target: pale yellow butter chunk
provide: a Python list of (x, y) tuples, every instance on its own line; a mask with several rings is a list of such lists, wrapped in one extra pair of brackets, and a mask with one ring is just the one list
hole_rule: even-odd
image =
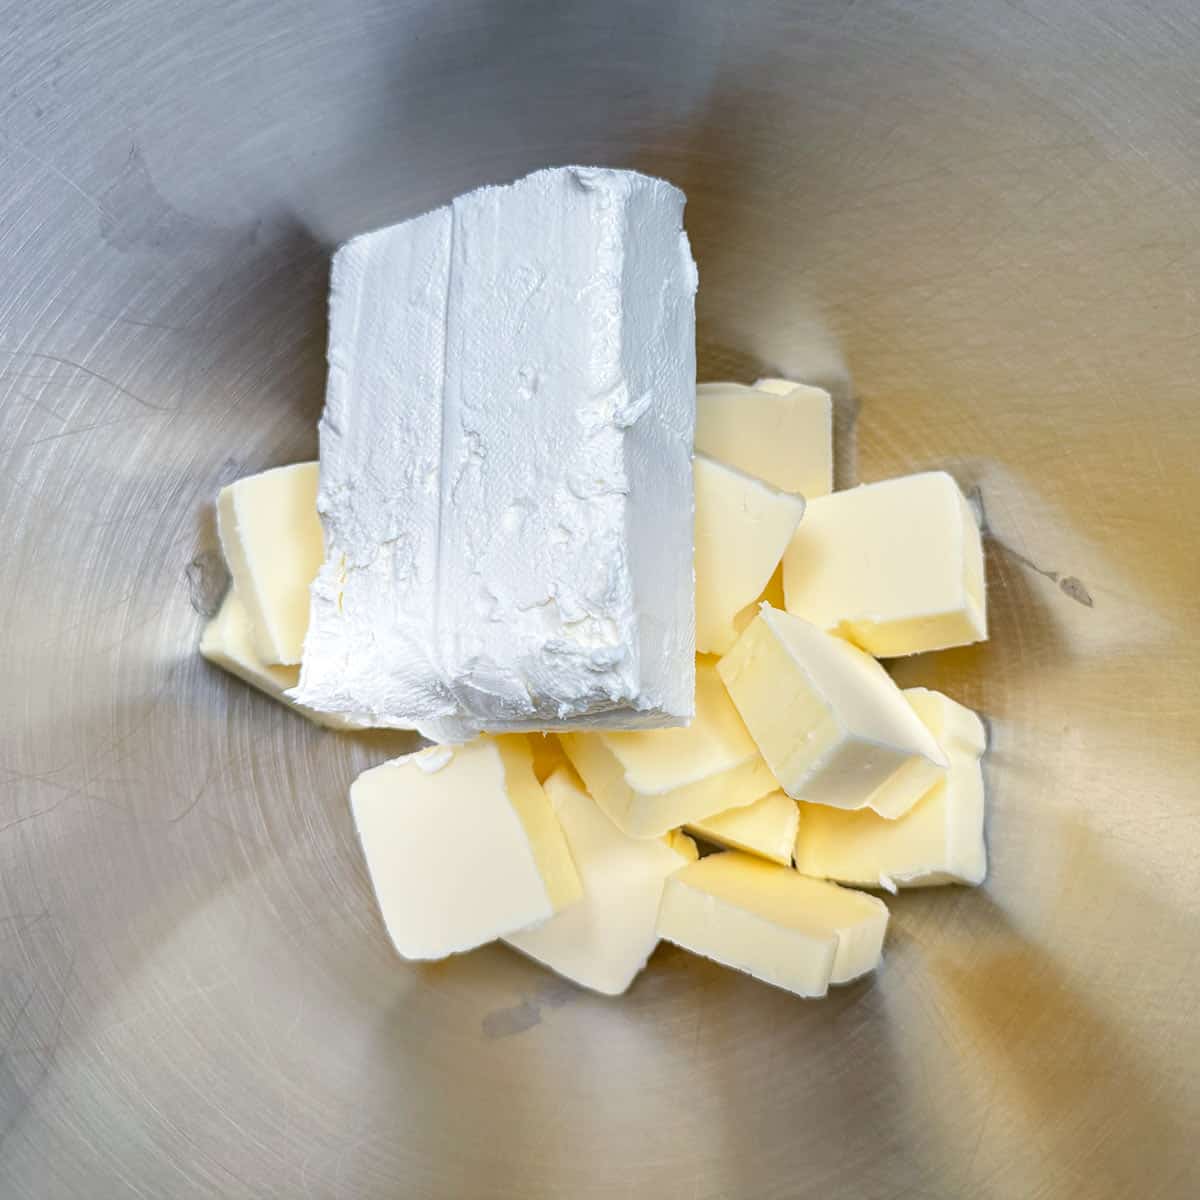
[(943, 472), (929, 472), (866, 485), (813, 500), (783, 559), (786, 610), (828, 631), (836, 632), (879, 658), (908, 655), (981, 641), (987, 638), (984, 566), (980, 533), (975, 516), (952, 477)]
[(658, 837), (676, 828), (732, 807), (750, 803), (778, 787), (728, 696), (712, 659), (699, 658), (696, 667), (696, 714), (691, 726), (653, 731), (558, 733), (560, 743), (587, 788), (611, 820), (626, 833), (635, 837)]
[(351, 787), (352, 812), (384, 923), (399, 954), (410, 959), (439, 959), (546, 921), (581, 898), (581, 883), (551, 803), (534, 775), (529, 744), (523, 735), (479, 738), (458, 746), (435, 746), (364, 772)]
[(663, 839), (670, 848), (685, 861), (696, 861), (699, 857), (698, 848), (694, 840), (681, 830), (674, 830), (665, 835)]
[(787, 866), (791, 865), (799, 817), (797, 802), (779, 789), (749, 805), (727, 810), (705, 819), (691, 822), (688, 827), (693, 834), (715, 844), (750, 853)]
[(951, 883), (980, 884), (986, 876), (987, 860), (984, 833), (984, 784), (980, 759), (986, 744), (982, 725), (975, 714), (942, 694), (924, 689), (912, 689), (904, 693), (945, 749), (950, 765), (933, 787), (904, 815), (891, 821), (868, 809), (852, 812), (812, 804), (800, 804), (800, 822), (795, 847), (796, 868), (807, 874), (856, 885), (889, 888), (934, 886)]
[(793, 798), (853, 809), (867, 806), (874, 792), (914, 758), (926, 760), (930, 784), (947, 764), (938, 744), (888, 675), (875, 660), (847, 642), (789, 614), (764, 606), (717, 668), (727, 690), (780, 786)]
[(735, 383), (698, 384), (695, 441), (696, 450), (763, 480), (784, 491), (814, 497), (832, 492), (832, 408), (830, 394), (821, 389), (784, 381), (770, 381), (771, 387), (749, 387)]
[[(933, 736), (945, 756), (953, 763), (956, 753), (970, 755), (974, 761), (982, 756), (985, 746), (985, 736), (981, 722), (973, 712), (940, 693), (923, 688), (911, 688), (901, 692), (916, 714)], [(915, 758), (906, 763), (872, 794), (868, 806), (882, 817), (893, 819), (903, 816), (944, 777), (944, 768), (936, 767), (925, 758)]]
[(539, 781), (544, 783), (549, 776), (561, 766), (568, 762), (557, 737), (552, 733), (533, 732), (527, 735), (530, 742), (534, 771)]
[(323, 534), (317, 510), (318, 463), (310, 462), (277, 468), (236, 481), (220, 490), (217, 503), (218, 528), (224, 555), (240, 599), (249, 614), (259, 655), (266, 664), (299, 665), (309, 618), (309, 589), (324, 559)]
[(754, 602), (768, 584), (805, 511), (804, 498), (784, 492), (737, 469), (697, 453), (694, 460), (695, 508), (696, 652), (724, 654), (738, 637), (737, 617), (746, 606)]
[(203, 657), (314, 722), (335, 729), (350, 729), (363, 727), (351, 719), (335, 714), (320, 713), (292, 701), (285, 693), (298, 683), (299, 668), (294, 666), (276, 666), (265, 663), (259, 655), (249, 616), (236, 591), (230, 588), (217, 615), (209, 621), (203, 632), (199, 648)]
[(974, 711), (940, 692), (922, 687), (905, 688), (902, 694), (942, 747), (951, 756), (957, 754), (977, 760), (986, 752), (987, 735), (982, 721)]
[(667, 881), (659, 913), (658, 934), (682, 947), (802, 996), (824, 996), (829, 985), (852, 981), (873, 969), (880, 961), (889, 912), (880, 900), (735, 851), (711, 855), (681, 869)]
[(560, 767), (546, 779), (545, 790), (560, 823), (583, 886), (583, 899), (543, 924), (507, 937), (509, 944), (574, 982), (601, 993), (615, 995), (624, 992), (644, 966), (658, 942), (657, 915), (666, 878), (697, 856), (691, 839), (633, 839), (620, 831), (582, 788), (570, 767)]
[(740, 611), (734, 622), (737, 633), (740, 635), (755, 617), (764, 602), (777, 609), (784, 610), (784, 600), (782, 576), (782, 565), (778, 566), (760, 595), (754, 602)]

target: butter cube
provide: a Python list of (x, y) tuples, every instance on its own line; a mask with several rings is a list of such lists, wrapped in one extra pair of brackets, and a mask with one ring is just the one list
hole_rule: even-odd
[(796, 867), (806, 874), (864, 886), (889, 888), (934, 886), (956, 882), (977, 885), (986, 878), (987, 862), (984, 835), (984, 785), (980, 759), (985, 747), (985, 733), (975, 714), (940, 693), (913, 688), (904, 693), (946, 751), (950, 764), (937, 783), (904, 815), (891, 821), (868, 809), (853, 812), (803, 803), (795, 847)]
[(522, 735), (480, 738), (458, 746), (435, 746), (361, 773), (350, 789), (353, 815), (385, 926), (398, 952), (407, 959), (439, 959), (546, 921), (582, 897), (581, 883), (553, 808), (534, 774), (528, 740)]
[(689, 727), (648, 731), (559, 733), (558, 738), (568, 758), (601, 808), (621, 830), (633, 837), (658, 837), (675, 828), (737, 806), (748, 804), (778, 787), (727, 693), (712, 659), (699, 658), (696, 667), (696, 716)]
[(912, 759), (925, 759), (931, 782), (947, 763), (936, 741), (883, 668), (875, 660), (847, 642), (789, 614), (764, 606), (717, 668), (729, 694), (780, 785), (791, 797), (851, 809), (868, 805), (874, 792)]
[(705, 819), (689, 823), (688, 829), (697, 836), (718, 845), (751, 853), (786, 866), (791, 865), (799, 817), (797, 802), (779, 789), (749, 805), (727, 810)]
[(203, 657), (314, 722), (335, 729), (348, 729), (364, 727), (350, 718), (335, 714), (320, 713), (297, 704), (286, 695), (287, 690), (295, 687), (299, 676), (299, 667), (268, 665), (259, 655), (249, 616), (236, 590), (230, 588), (217, 615), (208, 622), (202, 634), (199, 649)]
[(318, 463), (308, 462), (274, 469), (236, 481), (220, 490), (217, 503), (218, 528), (224, 555), (233, 578), (233, 585), (250, 618), (260, 659), (271, 665), (299, 665), (309, 618), (309, 589), (324, 559), (323, 534), (317, 510)]
[(570, 767), (560, 767), (547, 778), (544, 788), (560, 823), (583, 887), (583, 899), (541, 925), (506, 937), (509, 944), (574, 982), (603, 994), (616, 995), (625, 992), (658, 943), (657, 916), (665, 879), (696, 856), (691, 839), (633, 839), (620, 831), (582, 788)]
[(982, 721), (975, 712), (940, 692), (922, 687), (907, 688), (902, 693), (918, 716), (949, 755), (957, 754), (978, 761), (986, 751), (987, 737)]
[(987, 637), (984, 567), (980, 532), (974, 515), (951, 475), (934, 471), (859, 487), (813, 500), (783, 559), (786, 609), (827, 631), (835, 632), (879, 658), (906, 655), (977, 642)]
[(889, 912), (881, 900), (733, 851), (705, 857), (673, 874), (665, 886), (658, 922), (659, 935), (684, 948), (802, 996), (824, 996), (829, 985), (848, 982), (872, 970), (880, 960)]
[[(971, 755), (975, 762), (982, 756), (985, 746), (985, 737), (981, 723), (975, 714), (944, 695), (924, 688), (904, 689), (902, 694), (922, 722), (931, 733), (946, 757), (952, 761), (955, 748)], [(893, 819), (903, 816), (944, 777), (945, 770), (922, 758), (914, 758), (900, 768), (871, 796), (868, 807), (883, 817)]]
[(704, 383), (697, 386), (695, 450), (735, 467), (786, 492), (799, 493), (811, 498), (832, 492), (832, 407), (830, 394), (821, 389), (785, 381), (762, 381), (753, 388), (734, 383)]
[(737, 638), (736, 618), (767, 586), (805, 511), (804, 498), (783, 492), (762, 481), (698, 453), (694, 459), (695, 511), (696, 648), (699, 653), (725, 653)]

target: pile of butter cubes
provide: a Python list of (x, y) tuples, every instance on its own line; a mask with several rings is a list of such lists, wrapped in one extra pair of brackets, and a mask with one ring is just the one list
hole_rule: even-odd
[[(976, 715), (947, 696), (921, 688), (901, 690), (877, 660), (964, 645), (986, 638), (984, 567), (978, 521), (951, 476), (934, 471), (833, 492), (831, 401), (825, 390), (771, 378), (752, 385), (704, 383), (697, 390), (695, 455), (696, 715), (686, 728), (482, 735), (458, 745), (434, 745), (366, 771), (350, 788), (354, 817), (387, 932), (405, 959), (437, 959), (500, 939), (581, 986), (612, 995), (627, 990), (661, 938), (799, 995), (817, 997), (874, 969), (881, 957), (889, 910), (880, 898), (859, 890), (979, 883), (985, 878), (983, 728)], [(309, 613), (309, 588), (324, 559), (316, 463), (303, 463), (240, 480), (221, 491), (217, 520), (234, 584), (200, 642), (205, 657), (321, 724), (353, 729), (355, 721), (302, 709), (286, 694), (296, 687)]]

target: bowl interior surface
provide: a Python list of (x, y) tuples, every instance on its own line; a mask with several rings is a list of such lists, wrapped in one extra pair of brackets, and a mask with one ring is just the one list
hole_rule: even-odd
[[(0, 1037), (0, 1193), (15, 1197), (692, 1197), (1188, 1197), (1200, 1190), (1197, 979), (1200, 812), (1197, 801), (1200, 296), (1195, 85), (1200, 15), (1194, 4), (889, 2), (777, 4), (233, 2), (0, 3), (0, 501)], [(433, 966), (407, 966), (392, 953), (377, 917), (345, 802), (353, 775), (410, 745), (404, 735), (344, 736), (312, 727), (199, 660), (195, 644), (225, 585), (210, 502), (236, 476), (314, 455), (324, 376), (325, 302), (330, 249), (347, 236), (424, 211), (471, 187), (569, 161), (636, 167), (681, 185), (701, 280), (697, 314), (701, 379), (791, 375), (829, 386), (836, 398), (840, 483), (945, 467), (974, 499), (985, 523), (993, 637), (986, 645), (903, 661), (898, 678), (946, 690), (987, 717), (990, 873), (986, 887), (910, 893), (896, 899), (884, 967), (870, 979), (809, 1004), (666, 946), (623, 1000), (585, 994), (498, 945)]]

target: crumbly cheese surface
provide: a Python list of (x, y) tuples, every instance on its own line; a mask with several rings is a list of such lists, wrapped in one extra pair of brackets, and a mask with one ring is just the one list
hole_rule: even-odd
[(649, 728), (683, 723), (692, 713), (694, 639), (691, 452), (694, 423), (694, 265), (682, 226), (683, 194), (669, 184), (626, 171), (566, 168), (536, 173), (508, 187), (480, 189), (431, 214), (350, 241), (335, 256), (330, 309), (329, 384), (321, 431), (320, 505), (327, 557), (314, 586), (298, 699), (321, 711), (369, 713), (375, 725), (416, 728), (435, 740), (456, 740), (478, 731), (576, 727)]

